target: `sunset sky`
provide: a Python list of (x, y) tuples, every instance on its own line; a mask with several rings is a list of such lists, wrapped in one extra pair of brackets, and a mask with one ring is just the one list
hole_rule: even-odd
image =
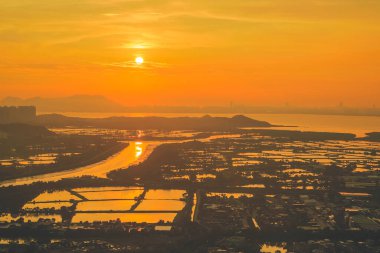
[[(341, 102), (351, 106), (379, 106), (380, 86), (380, 0), (147, 0), (0, 0), (0, 97), (10, 96), (29, 97), (35, 96), (52, 97), (80, 94), (102, 95), (126, 105), (226, 105), (231, 102), (249, 105), (280, 105), (333, 106)], [(135, 57), (142, 57), (145, 61), (140, 64), (135, 63)]]

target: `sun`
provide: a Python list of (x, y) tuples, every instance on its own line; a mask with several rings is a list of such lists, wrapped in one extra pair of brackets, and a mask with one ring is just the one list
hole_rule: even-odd
[(135, 59), (135, 63), (139, 65), (143, 64), (144, 63), (144, 59), (141, 57), (136, 57)]

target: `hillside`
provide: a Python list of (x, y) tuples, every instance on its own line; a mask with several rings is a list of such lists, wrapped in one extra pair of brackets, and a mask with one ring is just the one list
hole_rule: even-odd
[(31, 125), (27, 124), (19, 123), (12, 123), (10, 124), (0, 124), (0, 135), (3, 135), (9, 138), (34, 138), (50, 136), (55, 135), (54, 133), (50, 131), (46, 128), (42, 126)]
[(232, 129), (244, 127), (269, 127), (272, 125), (268, 122), (255, 120), (242, 115), (238, 115), (231, 118), (225, 117), (212, 117), (207, 115), (202, 117), (178, 117), (174, 118), (158, 117), (121, 117), (99, 118), (95, 119), (89, 118), (67, 117), (59, 114), (49, 114), (47, 115), (41, 115), (37, 117), (37, 122), (42, 125), (49, 127), (63, 127), (67, 126), (78, 127), (96, 127), (103, 128), (126, 129), (134, 129), (138, 130), (147, 129), (183, 130), (211, 130)]
[(124, 107), (102, 96), (77, 95), (75, 96), (55, 98), (45, 98), (37, 97), (25, 99), (14, 97), (6, 97), (0, 101), (0, 105), (13, 106), (35, 106), (38, 112), (115, 112), (122, 111)]

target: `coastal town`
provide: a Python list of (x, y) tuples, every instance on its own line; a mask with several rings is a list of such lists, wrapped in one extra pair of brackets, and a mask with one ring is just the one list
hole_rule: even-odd
[[(199, 125), (181, 130), (167, 130), (157, 129), (145, 130), (74, 126), (45, 128), (33, 126), (33, 143), (20, 151), (10, 143), (15, 139), (17, 128), (1, 128), (4, 135), (3, 140), (13, 156), (3, 153), (1, 163), (3, 181), (0, 182), (0, 252), (136, 252), (379, 252), (380, 218), (379, 188), (380, 182), (380, 143), (368, 137), (356, 137), (352, 134), (304, 132), (272, 128), (245, 128), (249, 118), (235, 117), (235, 124), (245, 124), (228, 129), (200, 130)], [(92, 152), (100, 152), (105, 146), (118, 148), (109, 150), (100, 161), (86, 160)], [(13, 177), (4, 173), (8, 167), (25, 173), (23, 177)], [(28, 123), (11, 123), (23, 129), (29, 127)], [(30, 137), (18, 138), (18, 143), (28, 143)], [(61, 140), (72, 140), (75, 145), (65, 146)], [(46, 166), (51, 172), (38, 171), (39, 166)], [(70, 158), (61, 158), (70, 151)], [(64, 169), (69, 163), (74, 169)]]

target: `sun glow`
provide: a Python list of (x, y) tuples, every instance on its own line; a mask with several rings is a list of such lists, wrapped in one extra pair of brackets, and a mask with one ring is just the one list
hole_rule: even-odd
[(136, 64), (140, 65), (143, 64), (144, 60), (142, 57), (136, 57), (135, 60)]
[(136, 158), (140, 157), (143, 151), (142, 144), (144, 143), (140, 142), (135, 142), (135, 156)]

